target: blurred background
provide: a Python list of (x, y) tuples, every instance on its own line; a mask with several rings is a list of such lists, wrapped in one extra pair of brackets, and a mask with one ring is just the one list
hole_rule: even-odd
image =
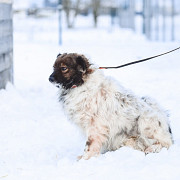
[[(177, 40), (180, 38), (178, 34), (180, 26), (178, 23), (178, 16), (180, 12), (180, 1), (176, 0), (38, 0), (40, 1), (32, 0), (15, 0), (14, 3), (13, 10), (15, 15), (19, 13), (25, 13), (27, 17), (40, 18), (46, 18), (55, 15), (63, 17), (57, 18), (57, 23), (59, 20), (59, 28), (65, 24), (67, 28), (75, 28), (79, 27), (78, 20), (80, 18), (84, 18), (88, 23), (82, 23), (81, 26), (82, 28), (93, 27), (97, 27), (101, 25), (102, 21), (101, 16), (105, 18), (106, 24), (103, 24), (108, 28), (113, 28), (113, 26), (117, 26), (120, 28), (127, 28), (131, 29), (136, 32), (144, 34), (148, 39), (153, 40)], [(88, 19), (92, 18), (90, 23)]]
[(65, 45), (70, 41), (78, 46), (80, 39), (84, 40), (87, 45), (93, 38), (97, 40), (105, 31), (112, 35), (118, 32), (117, 37), (121, 37), (120, 40), (124, 39), (124, 34), (127, 38), (129, 36), (126, 32), (133, 32), (135, 37), (144, 37), (150, 41), (171, 42), (180, 40), (180, 1), (176, 0), (38, 0), (40, 1), (32, 0), (0, 0), (0, 44), (1, 48), (0, 52), (1, 60), (1, 66), (0, 73), (6, 69), (10, 68), (10, 70), (5, 73), (1, 73), (0, 88), (5, 86), (7, 79), (13, 82), (12, 63), (13, 65), (13, 36), (14, 38), (14, 46), (16, 43), (47, 43), (61, 46)]
[[(107, 38), (109, 38), (116, 34), (115, 39), (120, 38), (119, 42), (122, 40), (127, 42), (132, 38), (140, 39), (144, 38), (150, 41), (157, 42), (169, 42), (180, 41), (180, 1), (176, 0), (37, 0), (0, 0), (0, 59), (1, 67), (0, 72), (4, 71), (10, 67), (10, 70), (1, 74), (0, 83), (1, 81), (0, 88), (5, 87), (6, 79), (13, 82), (13, 64), (13, 37), (14, 39), (14, 46), (20, 43), (32, 43), (51, 44), (61, 46), (69, 44), (78, 44), (83, 42), (87, 44), (93, 39), (98, 42), (104, 34), (102, 41)], [(133, 36), (130, 38), (126, 37)]]

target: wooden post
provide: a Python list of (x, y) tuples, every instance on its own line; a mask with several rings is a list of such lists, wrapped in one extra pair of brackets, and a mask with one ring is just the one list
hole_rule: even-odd
[(149, 39), (151, 39), (151, 17), (152, 15), (151, 12), (152, 14), (151, 9), (152, 9), (151, 6), (151, 0), (143, 0), (143, 33), (145, 33), (146, 37)]
[(135, 7), (134, 0), (126, 0), (121, 2), (120, 0), (119, 11), (119, 19), (120, 27), (125, 28), (129, 28), (134, 30), (135, 28)]
[(166, 39), (166, 2), (165, 1), (167, 0), (163, 0), (163, 41), (167, 40)]
[(143, 14), (142, 12), (143, 20), (143, 24), (142, 29), (143, 27), (142, 31), (144, 35), (145, 33), (145, 1), (147, 0), (143, 0)]
[(175, 39), (175, 34), (174, 36), (175, 32), (175, 28), (174, 17), (175, 11), (174, 13), (175, 9), (175, 4), (174, 0), (171, 1), (172, 5), (171, 16), (171, 40), (174, 41)]
[(5, 0), (0, 0), (0, 89), (3, 88), (5, 88), (8, 81), (12, 82), (13, 84), (13, 38), (12, 15), (12, 2), (9, 0), (3, 1)]
[(159, 1), (157, 0), (155, 0), (155, 4), (156, 2), (155, 7), (155, 18), (156, 18), (155, 31), (156, 36), (155, 39), (158, 40), (159, 40)]
[(61, 16), (62, 6), (62, 0), (59, 0), (58, 3), (58, 7), (59, 19), (58, 17), (59, 25), (59, 45), (62, 45), (62, 20)]
[(130, 13), (129, 11), (130, 17), (130, 23), (131, 29), (135, 30), (135, 1), (134, 0), (130, 0), (129, 2), (130, 6)]

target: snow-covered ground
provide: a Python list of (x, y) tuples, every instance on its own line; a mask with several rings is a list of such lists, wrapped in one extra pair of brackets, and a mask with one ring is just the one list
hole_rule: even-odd
[(92, 29), (90, 19), (79, 18), (77, 24), (77, 28), (73, 30), (68, 30), (63, 27), (63, 46), (58, 46), (58, 33), (57, 15), (47, 18), (32, 19), (21, 15), (16, 15), (14, 19), (14, 85), (8, 84), (6, 90), (0, 90), (0, 179), (15, 180), (99, 180), (120, 180), (118, 179), (127, 180), (180, 180), (180, 174), (180, 98), (180, 66), (180, 50), (173, 53), (148, 62), (116, 70), (104, 70), (105, 75), (109, 75), (118, 80), (121, 84), (135, 92), (138, 96), (148, 95), (154, 97), (165, 109), (169, 110), (170, 116), (170, 122), (175, 143), (169, 150), (163, 149), (159, 154), (150, 154), (146, 156), (141, 152), (125, 147), (113, 152), (109, 152), (87, 161), (83, 160), (77, 162), (75, 158), (83, 153), (85, 142), (85, 137), (83, 137), (78, 128), (69, 122), (62, 109), (57, 99), (57, 89), (48, 82), (48, 78), (52, 70), (52, 66), (58, 53), (71, 52), (83, 53), (94, 63), (98, 66), (109, 66), (118, 65), (141, 58), (148, 57), (174, 48), (180, 45), (178, 42), (171, 43), (149, 42), (143, 37), (134, 33), (129, 30), (121, 30), (117, 28), (109, 28), (109, 20), (106, 18), (102, 18), (98, 29)]

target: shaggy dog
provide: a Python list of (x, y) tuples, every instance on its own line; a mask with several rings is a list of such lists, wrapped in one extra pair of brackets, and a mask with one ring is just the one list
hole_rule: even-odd
[(164, 147), (169, 148), (172, 144), (172, 138), (170, 126), (168, 124), (168, 116), (158, 105), (158, 104), (148, 97), (144, 97), (140, 98), (134, 95), (118, 84), (113, 80), (104, 76), (101, 71), (91, 65), (85, 56), (74, 53), (66, 54), (58, 55), (54, 65), (54, 72), (49, 76), (49, 81), (55, 84), (60, 88), (59, 94), (59, 98), (70, 120), (79, 126), (85, 134), (87, 138), (86, 146), (83, 155), (79, 158), (88, 159), (107, 151), (113, 151), (123, 146), (128, 146), (146, 153), (155, 152), (159, 152)]

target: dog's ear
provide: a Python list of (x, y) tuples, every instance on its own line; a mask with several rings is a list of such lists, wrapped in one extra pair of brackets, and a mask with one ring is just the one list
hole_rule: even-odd
[(60, 52), (57, 56), (57, 59), (60, 55), (61, 56)]
[(78, 56), (76, 59), (77, 64), (80, 66), (80, 71), (84, 72), (85, 70), (86, 72), (87, 66), (87, 62), (86, 58), (82, 56)]

